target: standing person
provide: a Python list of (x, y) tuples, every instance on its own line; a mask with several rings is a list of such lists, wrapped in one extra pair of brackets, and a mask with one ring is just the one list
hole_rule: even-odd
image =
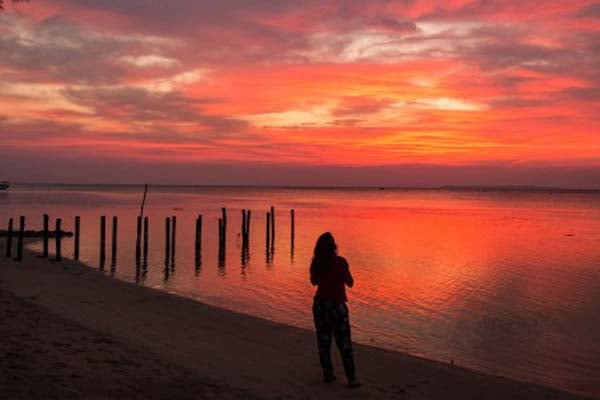
[(312, 284), (318, 287), (314, 298), (313, 309), (313, 315), (317, 336), (320, 361), (324, 376), (324, 382), (331, 382), (335, 380), (331, 358), (332, 333), (340, 352), (350, 389), (360, 387), (360, 382), (356, 379), (351, 338), (348, 309), (346, 305), (347, 299), (344, 286), (353, 287), (354, 281), (347, 262), (343, 257), (337, 255), (337, 246), (331, 233), (326, 232), (319, 237), (315, 245), (314, 254), (310, 268), (310, 279)]

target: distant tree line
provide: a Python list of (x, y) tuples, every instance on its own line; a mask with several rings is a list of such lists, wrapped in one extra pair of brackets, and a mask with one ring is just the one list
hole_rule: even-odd
[[(4, 10), (4, 5), (5, 1), (4, 0), (0, 0), (0, 11), (3, 10)], [(13, 3), (16, 3), (30, 1), (28, 0), (12, 0)]]

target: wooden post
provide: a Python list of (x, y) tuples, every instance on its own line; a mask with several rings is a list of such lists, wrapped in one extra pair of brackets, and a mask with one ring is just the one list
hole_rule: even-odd
[(246, 246), (249, 246), (250, 225), (251, 217), (251, 210), (247, 210), (246, 217), (246, 226), (245, 230), (246, 236)]
[(245, 247), (246, 245), (246, 229), (247, 217), (247, 213), (245, 209), (243, 209), (242, 212), (242, 225), (241, 229), (242, 243), (242, 247)]
[(136, 236), (136, 243), (135, 258), (136, 264), (139, 264), (141, 256), (141, 246), (142, 224), (142, 218), (140, 214), (138, 217), (137, 215)]
[(111, 258), (111, 265), (114, 266), (116, 265), (117, 256), (118, 234), (118, 218), (117, 216), (113, 216), (112, 221), (112, 237)]
[(198, 214), (196, 221), (196, 225), (195, 248), (195, 266), (196, 274), (198, 274), (201, 265), (202, 251), (202, 214)]
[(140, 216), (143, 216), (144, 212), (144, 208), (147, 194), (148, 188), (148, 187), (147, 183), (144, 187), (144, 192), (142, 201), (140, 211)]
[(61, 225), (62, 221), (60, 217), (56, 219), (55, 234), (55, 260), (60, 262), (61, 260), (62, 262), (62, 232)]
[(100, 267), (103, 268), (104, 266), (105, 259), (106, 253), (106, 216), (101, 216), (100, 225)]
[(223, 237), (222, 230), (223, 232), (223, 225), (222, 218), (219, 218), (218, 223), (218, 253), (220, 259)]
[(242, 222), (241, 233), (243, 237), (245, 235), (246, 221), (246, 210), (244, 209), (241, 210), (242, 214)]
[(46, 213), (43, 216), (43, 258), (47, 258), (49, 254), (49, 217)]
[(80, 216), (76, 216), (75, 219), (74, 240), (74, 258), (75, 260), (79, 260), (80, 256)]
[(18, 235), (17, 250), (17, 255), (16, 260), (18, 261), (22, 261), (23, 259), (23, 244), (24, 238), (25, 222), (25, 218), (24, 216), (20, 216), (19, 231)]
[(175, 259), (176, 247), (176, 220), (177, 222), (176, 216), (172, 216), (172, 225), (171, 244), (171, 259)]
[(202, 219), (202, 215), (198, 215), (198, 216), (196, 220), (195, 233), (195, 254), (196, 258), (198, 258), (200, 254), (201, 244), (201, 233)]
[(146, 215), (144, 218), (143, 233), (143, 259), (144, 265), (147, 265), (148, 250), (149, 244), (148, 245), (149, 229), (149, 219)]
[(269, 247), (271, 235), (270, 233), (271, 225), (271, 213), (269, 212), (267, 212), (266, 217), (266, 244), (267, 250)]
[(224, 207), (222, 207), (222, 213), (223, 229), (225, 233), (227, 226), (227, 217), (226, 208)]
[(271, 206), (271, 246), (275, 245), (274, 244), (275, 238), (275, 210), (273, 206)]
[(223, 240), (223, 222), (222, 218), (219, 218), (218, 223), (218, 230), (219, 246), (219, 250), (221, 249)]
[(292, 247), (293, 247), (295, 236), (295, 210), (293, 209), (292, 208), (290, 212), (291, 220), (291, 241)]
[(168, 263), (168, 261), (170, 257), (170, 242), (171, 244), (170, 237), (170, 224), (171, 220), (168, 216), (165, 220), (165, 263)]
[(7, 232), (6, 257), (9, 258), (12, 256), (12, 243), (13, 237), (12, 239), (13, 233), (13, 226), (14, 222), (13, 218), (9, 218), (8, 228)]

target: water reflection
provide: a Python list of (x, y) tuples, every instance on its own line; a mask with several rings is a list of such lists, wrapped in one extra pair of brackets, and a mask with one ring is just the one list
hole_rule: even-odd
[(169, 280), (171, 273), (168, 260), (166, 260), (165, 263), (163, 271), (164, 277), (163, 279), (166, 284)]
[(106, 259), (105, 252), (101, 247), (100, 254), (99, 265), (99, 269), (100, 271), (104, 271), (105, 269), (105, 263)]
[[(307, 271), (315, 239), (324, 231), (331, 231), (337, 239), (340, 253), (348, 259), (357, 283), (349, 294), (356, 340), (398, 350), (408, 350), (413, 353), (482, 370), (567, 388), (579, 385), (579, 389), (600, 393), (600, 364), (598, 360), (600, 329), (600, 283), (598, 279), (600, 196), (558, 196), (436, 192), (370, 191), (269, 191), (209, 189), (195, 193), (170, 191), (152, 196), (149, 218), (159, 222), (172, 213), (173, 197), (183, 206), (177, 229), (177, 260), (171, 255), (172, 238), (161, 222), (148, 232), (152, 243), (141, 265), (157, 265), (146, 273), (138, 272), (133, 250), (120, 254), (116, 277), (174, 291), (219, 306), (307, 328), (311, 328), (309, 305), (314, 290), (307, 282)], [(117, 204), (125, 215), (119, 246), (133, 249), (136, 235), (135, 215), (126, 215), (137, 207), (139, 196), (109, 192), (96, 196), (74, 192), (65, 206), (56, 197), (57, 214), (66, 216), (75, 204), (95, 204), (91, 211), (76, 209), (91, 223), (82, 225), (82, 260), (94, 266), (99, 258), (98, 217), (107, 204)], [(214, 223), (222, 216), (221, 203), (230, 205), (229, 227), (244, 226), (241, 206), (265, 211), (273, 201), (279, 209), (295, 208), (301, 216), (298, 228), (292, 235), (291, 218), (277, 218), (277, 242), (272, 238), (268, 213), (255, 213), (252, 241), (244, 247), (244, 237), (231, 234), (222, 246)], [(211, 223), (202, 251), (195, 251), (194, 220), (201, 210)], [(19, 207), (29, 207), (42, 216), (45, 194), (34, 193), (32, 199), (19, 201)], [(28, 214), (28, 209), (13, 209), (8, 215)], [(225, 276), (226, 267), (241, 272)], [(173, 275), (176, 260), (179, 276)], [(202, 267), (202, 279), (195, 279)]]
[(220, 254), (219, 256), (217, 264), (218, 272), (221, 277), (225, 277), (226, 275), (226, 262), (224, 254), (221, 256)]

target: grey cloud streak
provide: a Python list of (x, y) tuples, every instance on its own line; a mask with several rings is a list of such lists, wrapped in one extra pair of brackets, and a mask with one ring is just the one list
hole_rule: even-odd
[(72, 83), (104, 84), (118, 82), (126, 75), (127, 70), (123, 64), (119, 62), (119, 57), (147, 52), (162, 52), (171, 48), (168, 44), (168, 40), (137, 35), (126, 36), (106, 35), (85, 29), (62, 17), (51, 17), (36, 24), (20, 18), (0, 19), (0, 63), (23, 74), (35, 73), (28, 78), (51, 80)]

